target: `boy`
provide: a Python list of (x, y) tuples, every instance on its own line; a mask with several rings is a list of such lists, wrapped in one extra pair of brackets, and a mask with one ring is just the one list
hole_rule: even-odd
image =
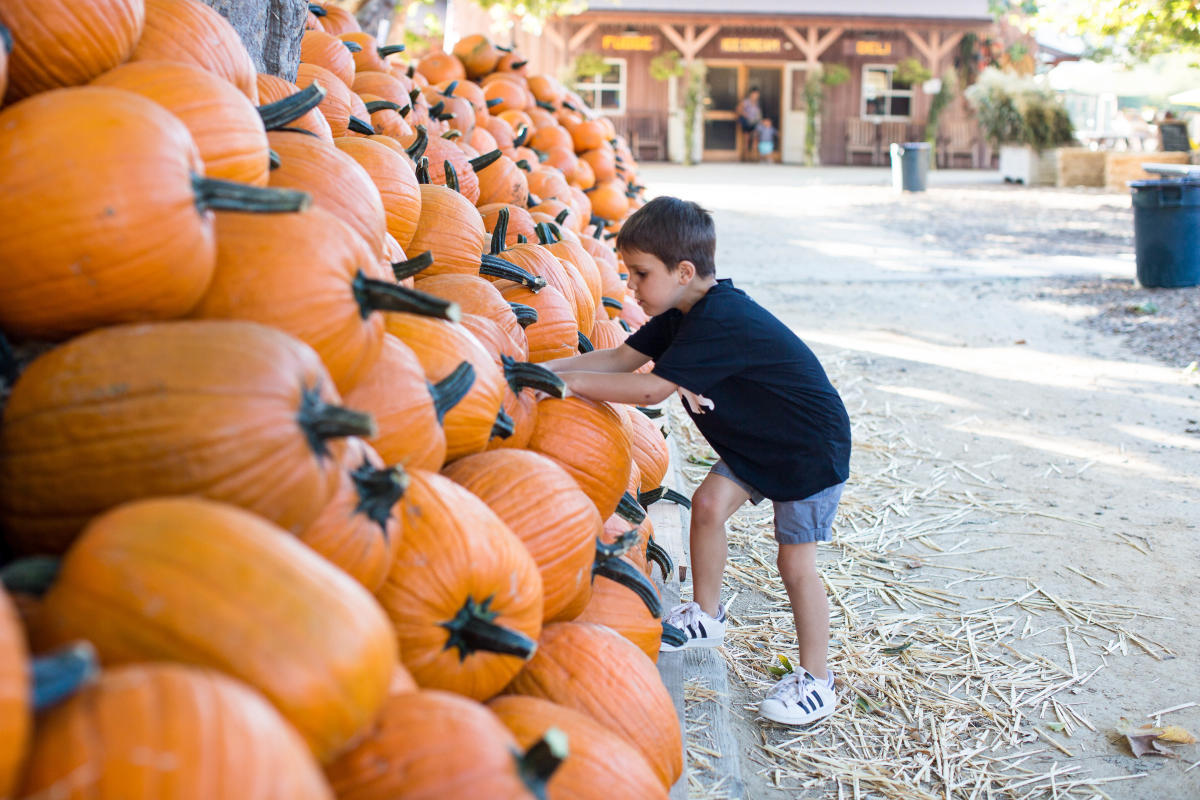
[[(646, 204), (625, 222), (616, 241), (629, 273), (628, 285), (651, 320), (619, 347), (547, 363), (576, 394), (601, 400), (647, 405), (659, 402), (679, 390), (688, 412), (721, 459), (693, 495), (690, 538), (694, 601), (674, 608), (665, 620), (689, 637), (684, 647), (715, 647), (722, 643), (726, 621), (719, 594), (727, 549), (725, 522), (747, 500), (772, 499), (779, 550), (777, 564), (793, 608), (802, 669), (783, 678), (760, 704), (760, 715), (784, 724), (806, 724), (830, 715), (835, 705), (833, 678), (826, 666), (829, 633), (828, 602), (816, 566), (816, 542), (831, 539), (831, 525), (849, 468), (850, 432), (847, 412), (815, 356), (787, 327), (726, 280), (715, 278), (715, 233), (711, 215), (697, 204), (662, 196)], [(652, 358), (656, 364), (649, 375), (633, 372)]]
[(777, 133), (770, 118), (765, 116), (755, 129), (759, 159), (771, 162), (776, 161), (775, 149)]

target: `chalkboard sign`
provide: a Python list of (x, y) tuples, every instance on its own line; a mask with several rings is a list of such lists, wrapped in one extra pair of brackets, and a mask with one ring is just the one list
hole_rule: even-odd
[(1186, 152), (1190, 150), (1187, 127), (1184, 122), (1159, 122), (1160, 150), (1165, 151)]

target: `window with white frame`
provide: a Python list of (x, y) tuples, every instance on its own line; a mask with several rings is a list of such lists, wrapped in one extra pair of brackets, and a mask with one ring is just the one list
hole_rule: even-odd
[(894, 65), (868, 65), (863, 67), (861, 115), (863, 118), (908, 120), (912, 114), (913, 92), (911, 85), (896, 79)]
[(603, 60), (608, 69), (603, 74), (584, 76), (575, 84), (576, 91), (591, 108), (602, 114), (619, 114), (624, 112), (626, 103), (626, 59), (607, 58)]

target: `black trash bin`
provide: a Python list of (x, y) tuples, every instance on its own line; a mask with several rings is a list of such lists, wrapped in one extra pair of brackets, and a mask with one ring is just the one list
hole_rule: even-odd
[(1186, 180), (1154, 179), (1130, 182), (1134, 215), (1134, 229), (1137, 279), (1142, 286), (1152, 288), (1173, 288), (1200, 285), (1200, 181)]
[(893, 187), (898, 191), (921, 192), (926, 190), (927, 176), (930, 159), (930, 144), (926, 142), (910, 142), (906, 143), (890, 143)]

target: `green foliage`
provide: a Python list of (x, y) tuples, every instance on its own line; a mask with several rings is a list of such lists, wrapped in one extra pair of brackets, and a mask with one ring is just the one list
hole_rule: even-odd
[(663, 81), (683, 75), (684, 71), (684, 65), (678, 51), (670, 50), (659, 54), (652, 59), (649, 66), (650, 76), (656, 80)]
[(894, 79), (899, 82), (911, 85), (920, 84), (932, 78), (932, 72), (921, 62), (914, 58), (908, 58), (899, 62), (895, 70)]
[(475, 0), (476, 4), (492, 14), (501, 14), (522, 20), (543, 23), (549, 18), (555, 16), (564, 16), (581, 12), (586, 5), (578, 0)]
[(851, 76), (848, 68), (841, 64), (829, 63), (808, 71), (803, 89), (806, 112), (805, 162), (809, 165), (815, 164), (819, 136), (820, 120), (824, 110), (826, 90), (843, 84), (849, 80)]
[(1009, 0), (992, 0), (993, 5), (1006, 6), (1005, 12), (1015, 11), (1030, 17), (1036, 15), (1038, 22), (1084, 38), (1090, 45), (1088, 55), (1096, 58), (1114, 56), (1132, 60), (1143, 60), (1155, 54), (1183, 50), (1200, 51), (1200, 4), (1193, 0), (1047, 0), (1020, 2)]
[(990, 67), (982, 73), (978, 82), (966, 90), (965, 95), (975, 110), (982, 130), (993, 144), (1024, 144), (1039, 150), (1070, 144), (1074, 141), (1073, 128), (1066, 110), (1053, 92), (1031, 79), (1003, 74)]
[(948, 70), (943, 76), (940, 89), (931, 100), (925, 130), (925, 137), (932, 147), (936, 145), (940, 116), (956, 94), (956, 73), (952, 70)]
[(570, 68), (569, 83), (573, 86), (584, 77), (599, 77), (608, 72), (610, 68), (601, 54), (589, 50), (578, 55), (572, 62)]
[(677, 51), (671, 50), (658, 55), (650, 62), (650, 74), (654, 79), (662, 81), (680, 77), (684, 79), (683, 90), (684, 132), (685, 143), (684, 164), (692, 164), (695, 144), (695, 132), (703, 107), (707, 92), (706, 75), (706, 65), (701, 61), (685, 62)]

